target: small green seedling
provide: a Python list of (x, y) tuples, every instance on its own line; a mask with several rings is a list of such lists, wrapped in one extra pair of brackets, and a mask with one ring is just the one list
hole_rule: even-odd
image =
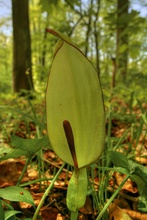
[(74, 167), (74, 172), (69, 182), (67, 194), (67, 205), (71, 213), (71, 219), (77, 219), (78, 211), (85, 203), (87, 192), (88, 182), (87, 177), (86, 166), (87, 166), (93, 163), (100, 157), (103, 150), (105, 134), (105, 118), (102, 92), (97, 72), (90, 62), (77, 47), (72, 43), (70, 39), (58, 32), (48, 29), (47, 31), (60, 38), (57, 44), (49, 76), (46, 94), (47, 129), (50, 142), (53, 149), (62, 160)]

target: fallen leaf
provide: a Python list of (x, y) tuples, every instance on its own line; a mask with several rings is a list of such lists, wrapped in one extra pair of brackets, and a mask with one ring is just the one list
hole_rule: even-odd
[(60, 213), (57, 215), (57, 216), (56, 220), (63, 220), (63, 218)]
[(130, 216), (123, 211), (124, 210), (120, 208), (116, 205), (114, 203), (112, 207), (109, 208), (113, 210), (110, 211), (111, 213), (109, 217), (109, 220), (131, 220)]
[[(130, 192), (133, 193), (137, 193), (138, 191), (136, 184), (134, 187), (134, 184), (132, 180), (128, 179), (123, 186), (121, 190), (125, 190)], [(117, 172), (115, 172), (114, 176), (115, 176), (118, 187), (119, 186), (125, 177), (125, 174), (121, 174)]]
[[(25, 161), (21, 159), (22, 160), (18, 159), (7, 159), (9, 160), (2, 161), (0, 164), (0, 188), (4, 188), (3, 187), (16, 185), (17, 182), (24, 167), (25, 163)], [(26, 172), (23, 177), (21, 182), (26, 182), (28, 181), (28, 177), (27, 172)]]
[(56, 220), (57, 219), (58, 211), (59, 213), (58, 209), (50, 207), (45, 206), (45, 207), (42, 208), (41, 212), (41, 216), (43, 219), (44, 220)]

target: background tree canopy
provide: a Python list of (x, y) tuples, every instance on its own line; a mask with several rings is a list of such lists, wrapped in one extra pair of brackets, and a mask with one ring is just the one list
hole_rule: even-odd
[(20, 11), (19, 0), (10, 1), (0, 1), (2, 9), (0, 20), (0, 37), (1, 41), (0, 48), (0, 66), (1, 70), (0, 81), (0, 93), (10, 93), (13, 87), (13, 92), (19, 92), (23, 89), (29, 90), (34, 88), (36, 92), (44, 93), (53, 53), (55, 42), (55, 38), (46, 32), (46, 28), (51, 28), (70, 36), (71, 38), (85, 54), (93, 64), (97, 70), (101, 80), (105, 95), (112, 94), (112, 90), (118, 92), (125, 90), (127, 94), (134, 91), (137, 96), (145, 97), (147, 81), (147, 29), (146, 27), (147, 21), (145, 8), (147, 7), (145, 1), (130, 0), (110, 0), (112, 1), (104, 0), (59, 0), (26, 0), (22, 3), (25, 10)]

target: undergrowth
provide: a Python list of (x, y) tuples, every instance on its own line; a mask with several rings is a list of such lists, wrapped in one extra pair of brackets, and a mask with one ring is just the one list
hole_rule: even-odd
[[(53, 163), (48, 163), (44, 158), (44, 153), (49, 150), (53, 152), (47, 136), (46, 129), (45, 105), (43, 101), (34, 99), (16, 97), (14, 100), (4, 100), (0, 108), (1, 113), (0, 116), (1, 123), (0, 132), (0, 161), (2, 162), (11, 158), (20, 158), (26, 162), (15, 185), (13, 186), (8, 186), (4, 188), (0, 188), (0, 219), (5, 220), (26, 219), (24, 220), (34, 219), (42, 219), (40, 212), (43, 205), (48, 205), (47, 198), (52, 191), (55, 183), (58, 179), (59, 175), (65, 168), (66, 172), (66, 177), (63, 182), (66, 183), (69, 179), (68, 175), (73, 169), (56, 157), (53, 159)], [(136, 98), (134, 93), (131, 93), (129, 97), (125, 101), (115, 95), (111, 100), (106, 98), (106, 128), (107, 132), (104, 151), (99, 161), (91, 165), (87, 170), (89, 181), (87, 200), (90, 198), (91, 210), (89, 215), (92, 219), (101, 220), (107, 220), (114, 211), (110, 208), (116, 198), (123, 194), (121, 190), (126, 182), (130, 179), (138, 186), (138, 193), (135, 195), (137, 199), (137, 209), (143, 213), (147, 213), (147, 193), (146, 189), (147, 181), (147, 171), (142, 162), (142, 158), (146, 158), (145, 150), (145, 146), (147, 142), (147, 117), (146, 110), (147, 106)], [(44, 192), (38, 206), (36, 207), (32, 196), (29, 190), (29, 185), (39, 183), (39, 192)], [(38, 179), (23, 182), (22, 180), (29, 166), (34, 167), (35, 163), (35, 168), (38, 172)], [(31, 208), (31, 214), (25, 214), (19, 205), (18, 211), (14, 204), (20, 202), (25, 202), (30, 204)], [(121, 183), (115, 189), (115, 173), (121, 173), (124, 177)], [(69, 220), (69, 210), (65, 210), (61, 213)], [(49, 171), (52, 175), (48, 177), (44, 174)]]

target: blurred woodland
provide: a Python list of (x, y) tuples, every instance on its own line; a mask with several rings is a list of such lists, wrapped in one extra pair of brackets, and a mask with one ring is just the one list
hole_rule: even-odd
[[(127, 97), (132, 91), (137, 98), (144, 98), (147, 91), (147, 43), (147, 18), (144, 10), (147, 6), (145, 1), (127, 0), (77, 0), (70, 1), (68, 0), (26, 0), (22, 1), (16, 0), (12, 0), (9, 10), (10, 10), (9, 16), (5, 16), (5, 9), (0, 19), (0, 37), (1, 41), (0, 48), (0, 66), (1, 70), (0, 81), (0, 92), (6, 94), (14, 92), (19, 92), (25, 90), (32, 90), (43, 94), (45, 90), (56, 39), (45, 31), (47, 27), (61, 32), (71, 37), (72, 41), (76, 43), (93, 64), (97, 70), (100, 77), (105, 96), (109, 96), (113, 93), (125, 93)], [(1, 10), (9, 4), (4, 1), (0, 1)], [(136, 10), (132, 7), (137, 4)], [(144, 13), (141, 13), (143, 9)]]

